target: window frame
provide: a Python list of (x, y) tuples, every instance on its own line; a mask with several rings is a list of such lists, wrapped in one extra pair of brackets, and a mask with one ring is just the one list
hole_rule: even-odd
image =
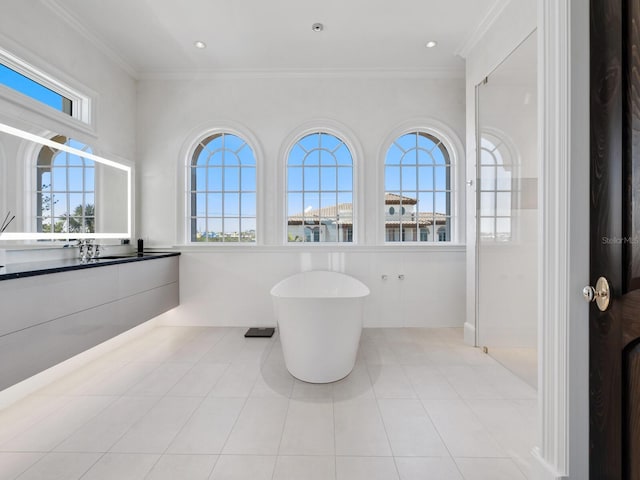
[[(226, 127), (214, 127), (198, 128), (195, 133), (191, 134), (183, 145), (181, 158), (183, 158), (178, 175), (184, 186), (184, 191), (179, 202), (182, 203), (182, 218), (178, 221), (182, 226), (178, 230), (177, 244), (198, 248), (250, 248), (262, 244), (263, 216), (263, 204), (262, 171), (261, 160), (263, 156), (261, 148), (255, 136), (246, 128), (231, 121), (221, 121), (214, 124), (227, 125)], [(255, 163), (255, 195), (256, 199), (255, 218), (256, 232), (254, 242), (199, 242), (191, 240), (192, 217), (191, 212), (192, 199), (191, 180), (191, 172), (193, 157), (200, 144), (208, 138), (219, 134), (229, 134), (238, 137), (252, 150)]]
[(88, 133), (95, 134), (95, 105), (97, 97), (96, 92), (66, 75), (54, 67), (28, 53), (17, 45), (12, 47), (12, 51), (20, 53), (16, 54), (0, 46), (0, 63), (20, 74), (69, 100), (72, 105), (71, 115), (64, 113), (32, 97), (5, 85), (0, 83), (0, 98), (40, 115)]
[[(376, 234), (377, 244), (390, 248), (396, 247), (401, 248), (442, 248), (453, 245), (459, 245), (464, 236), (464, 219), (460, 212), (464, 205), (461, 196), (464, 189), (461, 184), (462, 180), (460, 176), (461, 166), (464, 158), (464, 147), (459, 137), (455, 131), (443, 122), (430, 118), (423, 118), (408, 121), (401, 124), (389, 133), (379, 148), (378, 177), (378, 196), (376, 222)], [(425, 133), (437, 138), (446, 150), (449, 156), (450, 198), (450, 239), (446, 241), (420, 241), (421, 234), (419, 228), (416, 232), (417, 241), (387, 241), (385, 217), (387, 207), (385, 203), (386, 185), (385, 170), (388, 151), (395, 141), (404, 135), (417, 132)], [(430, 229), (431, 235), (435, 235), (434, 229)], [(402, 237), (398, 233), (398, 238)]]
[[(330, 247), (348, 247), (359, 244), (359, 240), (362, 236), (364, 217), (362, 211), (364, 202), (361, 196), (361, 185), (359, 161), (362, 156), (360, 144), (355, 141), (356, 137), (350, 129), (344, 125), (332, 120), (322, 119), (308, 122), (302, 125), (290, 134), (282, 145), (280, 156), (282, 173), (278, 190), (282, 194), (278, 196), (279, 210), (281, 214), (279, 231), (281, 236), (279, 244), (295, 248), (300, 248), (311, 245), (315, 248)], [(352, 241), (334, 242), (288, 242), (288, 177), (289, 155), (300, 140), (309, 135), (323, 133), (332, 135), (342, 142), (350, 152), (352, 163), (352, 188), (351, 192), (352, 204), (352, 228), (348, 237)]]

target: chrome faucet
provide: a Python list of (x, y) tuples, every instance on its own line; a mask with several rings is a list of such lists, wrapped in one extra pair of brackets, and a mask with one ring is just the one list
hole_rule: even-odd
[(84, 263), (95, 260), (99, 257), (100, 251), (100, 244), (94, 244), (94, 239), (82, 239), (78, 241), (77, 245), (79, 249), (79, 253), (81, 262)]

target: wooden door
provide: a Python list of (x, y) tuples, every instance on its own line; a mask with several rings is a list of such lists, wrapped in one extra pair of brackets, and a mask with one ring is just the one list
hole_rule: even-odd
[(591, 172), (590, 283), (594, 285), (599, 276), (607, 277), (612, 291), (611, 304), (603, 313), (592, 303), (590, 310), (590, 478), (601, 480), (640, 480), (640, 137), (640, 0), (590, 0), (591, 45), (590, 80)]

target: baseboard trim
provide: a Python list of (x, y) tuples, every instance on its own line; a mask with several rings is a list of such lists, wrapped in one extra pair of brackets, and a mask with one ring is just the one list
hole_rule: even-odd
[(538, 446), (532, 450), (531, 454), (534, 460), (532, 464), (533, 478), (535, 480), (569, 480), (570, 477), (559, 472), (542, 458)]

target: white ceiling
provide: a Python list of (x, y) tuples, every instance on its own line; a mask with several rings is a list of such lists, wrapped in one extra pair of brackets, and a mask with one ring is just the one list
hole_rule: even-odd
[[(500, 0), (301, 0), (42, 0), (52, 11), (57, 12), (121, 62), (135, 77), (162, 74), (188, 74), (196, 72), (267, 72), (372, 71), (425, 72), (463, 72), (464, 64), (458, 53), (476, 38), (507, 1)], [(200, 51), (192, 46), (195, 40), (205, 41), (209, 48)], [(314, 22), (324, 23), (324, 31), (317, 33), (310, 28)], [(428, 40), (438, 40), (438, 47), (431, 49), (424, 48)]]

